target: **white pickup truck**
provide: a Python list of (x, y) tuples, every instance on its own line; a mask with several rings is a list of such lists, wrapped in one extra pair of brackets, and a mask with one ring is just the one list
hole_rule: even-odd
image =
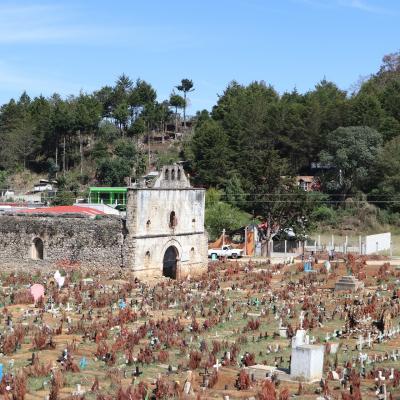
[(214, 257), (221, 257), (234, 258), (238, 258), (242, 257), (243, 253), (243, 250), (239, 249), (231, 248), (233, 247), (229, 245), (225, 245), (220, 249), (209, 249), (208, 252), (208, 257), (214, 258), (213, 257), (213, 255), (215, 255)]

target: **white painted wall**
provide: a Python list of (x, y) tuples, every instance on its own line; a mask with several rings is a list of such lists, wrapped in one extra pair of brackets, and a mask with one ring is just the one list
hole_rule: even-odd
[(391, 233), (389, 232), (387, 233), (377, 234), (373, 235), (369, 235), (365, 237), (365, 245), (364, 254), (368, 255), (369, 254), (373, 254), (381, 251), (390, 250), (391, 246)]
[[(195, 275), (206, 270), (207, 266), (207, 235), (204, 228), (205, 190), (187, 187), (170, 187), (166, 188), (136, 188), (128, 189), (127, 200), (127, 235), (124, 248), (124, 264), (133, 269), (137, 275), (148, 276), (162, 276), (163, 260), (166, 249), (171, 245), (175, 246), (178, 252), (178, 277), (182, 278), (188, 275)], [(175, 214), (177, 222), (175, 227), (170, 227), (170, 215), (173, 210)], [(150, 252), (150, 257), (145, 255)]]
[[(204, 200), (205, 194), (203, 190), (189, 189), (139, 189), (137, 192), (137, 216), (134, 228), (136, 236), (148, 235), (175, 234), (180, 234), (190, 232), (204, 232)], [(169, 225), (171, 211), (174, 211), (177, 219), (177, 226), (172, 230)], [(151, 223), (147, 224), (148, 220)]]
[(294, 378), (302, 379), (306, 381), (312, 381), (321, 380), (323, 371), (324, 348), (323, 346), (313, 345), (302, 345), (295, 348), (292, 348), (291, 357), (290, 375)]

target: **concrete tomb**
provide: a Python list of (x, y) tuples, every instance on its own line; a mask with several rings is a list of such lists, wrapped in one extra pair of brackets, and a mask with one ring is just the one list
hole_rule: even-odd
[(292, 339), (291, 363), (290, 366), (290, 375), (292, 379), (297, 379), (305, 381), (316, 381), (322, 379), (323, 370), (324, 350), (324, 346), (318, 345), (313, 345), (309, 344), (309, 338), (304, 329), (300, 329)]
[(335, 285), (335, 291), (356, 291), (364, 287), (364, 283), (360, 281), (353, 276), (349, 275), (350, 276), (342, 276), (339, 280)]

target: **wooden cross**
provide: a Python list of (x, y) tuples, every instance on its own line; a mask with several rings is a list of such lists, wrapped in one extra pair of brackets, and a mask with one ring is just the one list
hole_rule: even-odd
[(203, 377), (202, 387), (207, 388), (208, 386), (208, 379), (210, 375), (209, 371), (208, 373), (208, 369), (206, 366), (204, 369), (204, 372), (198, 374)]

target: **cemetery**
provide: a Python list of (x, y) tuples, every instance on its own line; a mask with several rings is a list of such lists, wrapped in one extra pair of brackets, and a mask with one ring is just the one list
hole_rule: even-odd
[[(180, 280), (158, 277), (142, 281), (130, 270), (100, 270), (94, 275), (92, 270), (69, 265), (55, 272), (31, 271), (3, 272), (0, 278), (1, 329), (0, 342), (0, 397), (6, 399), (94, 399), (99, 400), (124, 399), (207, 398), (224, 399), (396, 399), (400, 392), (400, 272), (383, 256), (338, 255), (337, 260), (327, 263), (327, 256), (320, 255), (318, 263), (312, 262), (311, 270), (298, 259), (291, 263), (275, 265), (246, 259), (209, 261), (208, 270), (200, 275)], [(337, 287), (338, 282), (358, 282), (357, 287)]]

